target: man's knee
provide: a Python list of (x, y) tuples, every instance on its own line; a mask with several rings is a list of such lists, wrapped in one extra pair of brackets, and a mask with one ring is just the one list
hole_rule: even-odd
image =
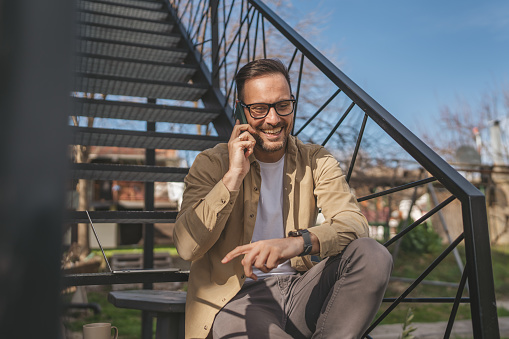
[(390, 253), (385, 247), (372, 238), (359, 238), (350, 243), (344, 253), (350, 252), (353, 257), (351, 259), (358, 261), (361, 267), (365, 268), (365, 273), (369, 275), (368, 279), (382, 280), (384, 285), (389, 278), (392, 271), (393, 263), (392, 255)]

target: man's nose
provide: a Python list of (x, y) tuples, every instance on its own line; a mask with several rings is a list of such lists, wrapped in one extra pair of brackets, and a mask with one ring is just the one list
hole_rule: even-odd
[(265, 122), (266, 122), (272, 125), (276, 125), (281, 120), (275, 109), (275, 107), (270, 107), (268, 114), (265, 118)]

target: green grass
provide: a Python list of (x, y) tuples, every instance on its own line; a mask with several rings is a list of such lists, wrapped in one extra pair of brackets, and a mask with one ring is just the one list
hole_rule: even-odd
[(91, 311), (83, 312), (77, 312), (73, 310), (69, 310), (66, 315), (66, 319), (64, 322), (66, 328), (74, 332), (81, 332), (83, 325), (88, 323), (105, 322), (110, 323), (119, 329), (119, 339), (137, 339), (140, 337), (141, 329), (141, 311), (127, 309), (117, 308), (106, 300), (109, 289), (105, 289), (104, 291), (92, 292), (87, 292), (88, 301), (98, 303), (102, 309), (101, 313), (97, 315), (93, 315)]
[[(126, 248), (108, 249), (104, 250), (105, 253), (108, 258), (110, 257), (114, 254), (120, 254), (133, 253), (131, 254), (139, 253), (143, 253), (143, 248), (141, 247), (124, 247)], [(154, 252), (166, 252), (170, 254), (172, 256), (178, 256), (177, 249), (173, 246), (155, 246), (154, 248)], [(102, 256), (100, 249), (96, 249), (91, 251), (94, 255)]]
[[(413, 322), (427, 322), (448, 321), (453, 304), (410, 303), (400, 303), (381, 323), (385, 324), (402, 323), (409, 307), (413, 309), (414, 317)], [(430, 265), (440, 252), (422, 255), (400, 251), (396, 261), (393, 276), (415, 279)], [(509, 271), (506, 267), (509, 260), (509, 252), (506, 247), (493, 247), (492, 252), (492, 259), (494, 276), (495, 292), (497, 300), (509, 300)], [(425, 280), (448, 282), (458, 283), (462, 275), (452, 253), (442, 261), (438, 267), (427, 276)], [(452, 287), (418, 285), (408, 296), (409, 298), (416, 297), (455, 297), (457, 289)], [(385, 297), (398, 297), (409, 287), (411, 283), (395, 282), (390, 282)], [(456, 320), (471, 319), (469, 304), (461, 304), (456, 315)], [(498, 316), (509, 316), (509, 311), (499, 307)], [(391, 304), (384, 302), (377, 316), (381, 315)], [(464, 247), (460, 246), (458, 250), (465, 264), (465, 258)], [(462, 296), (469, 296), (466, 292)]]

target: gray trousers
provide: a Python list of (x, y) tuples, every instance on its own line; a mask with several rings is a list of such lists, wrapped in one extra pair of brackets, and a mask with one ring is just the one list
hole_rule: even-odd
[(380, 306), (392, 269), (392, 257), (385, 247), (370, 238), (362, 238), (354, 241), (339, 255), (327, 258), (302, 275), (287, 275), (273, 276), (262, 280), (246, 283), (239, 292), (216, 316), (212, 330), (213, 339), (226, 338), (336, 338), (344, 339), (360, 338), (373, 319)]

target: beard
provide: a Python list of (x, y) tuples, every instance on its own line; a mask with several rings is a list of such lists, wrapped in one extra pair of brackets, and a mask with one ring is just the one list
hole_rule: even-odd
[[(265, 142), (265, 140), (259, 135), (261, 134), (255, 133), (257, 134), (253, 134), (253, 136), (256, 141), (256, 146), (262, 149), (263, 151), (268, 152), (276, 152), (281, 150), (286, 147), (288, 136), (287, 134), (284, 134), (283, 139), (279, 141), (273, 142)], [(283, 126), (276, 126), (276, 128), (278, 127), (282, 127), (283, 131), (281, 132), (286, 132), (286, 130), (287, 126), (285, 125)]]

